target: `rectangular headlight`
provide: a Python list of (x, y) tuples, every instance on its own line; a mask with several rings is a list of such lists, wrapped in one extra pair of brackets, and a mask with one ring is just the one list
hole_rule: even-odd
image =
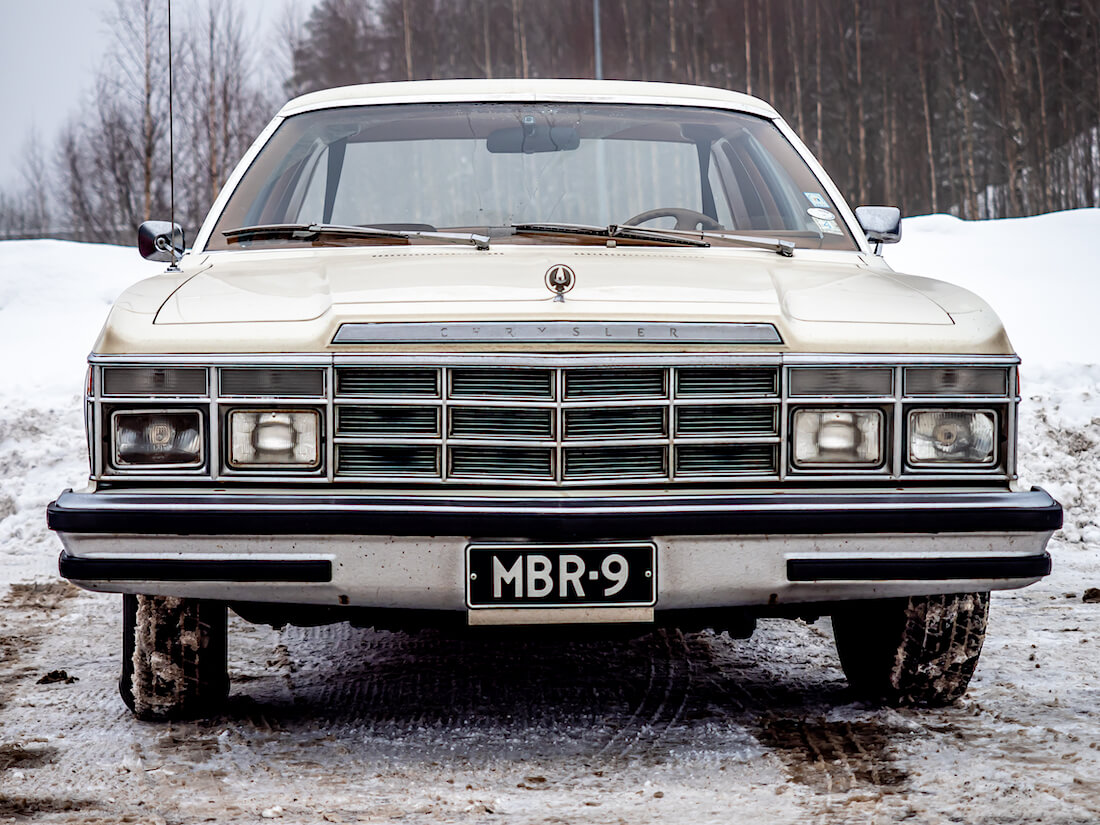
[(203, 463), (202, 417), (198, 411), (161, 411), (116, 411), (112, 416), (113, 463), (116, 467), (125, 468), (140, 466), (181, 468), (198, 467)]
[(883, 464), (884, 416), (880, 409), (799, 409), (793, 415), (793, 440), (792, 461), (796, 467), (806, 467), (840, 465), (853, 468), (875, 468)]
[(996, 461), (996, 415), (991, 411), (936, 409), (911, 410), (908, 417), (909, 463), (916, 466), (923, 465), (966, 464), (977, 466), (990, 466)]
[(239, 410), (229, 412), (228, 421), (230, 449), (227, 463), (234, 468), (268, 468), (287, 467), (299, 469), (314, 469), (320, 466), (320, 413), (316, 410), (285, 410), (281, 409)]

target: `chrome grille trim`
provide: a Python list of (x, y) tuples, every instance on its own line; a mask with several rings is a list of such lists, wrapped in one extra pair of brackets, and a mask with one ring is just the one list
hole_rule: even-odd
[(568, 401), (587, 399), (662, 398), (667, 395), (666, 374), (664, 369), (656, 369), (615, 368), (617, 369), (565, 369), (565, 380), (564, 399)]
[[(469, 486), (657, 486), (676, 481), (698, 484), (766, 484), (797, 478), (801, 482), (859, 481), (875, 485), (919, 478), (923, 482), (1002, 481), (1015, 479), (1018, 357), (1012, 356), (921, 356), (782, 353), (530, 353), (403, 352), (383, 355), (361, 353), (291, 354), (92, 355), (93, 377), (89, 396), (93, 479), (131, 483), (172, 481), (240, 484), (262, 482), (311, 486), (335, 483), (339, 485), (454, 484)], [(323, 411), (325, 467), (308, 475), (276, 470), (243, 473), (223, 468), (221, 415), (229, 405), (302, 406), (303, 398), (262, 396), (243, 400), (222, 395), (217, 380), (219, 366), (266, 368), (321, 368), (325, 371), (324, 396), (304, 402)], [(209, 410), (209, 466), (198, 471), (113, 471), (106, 465), (102, 447), (108, 429), (103, 419), (105, 410), (163, 404), (165, 396), (108, 396), (102, 376), (105, 367), (144, 367), (165, 366), (201, 369), (207, 374), (207, 393), (189, 400), (194, 406)], [(894, 411), (888, 433), (891, 464), (877, 472), (790, 471), (788, 455), (788, 424), (793, 406), (867, 404)], [(997, 409), (1009, 434), (1000, 466), (979, 470), (913, 471), (902, 464), (905, 409), (914, 404), (980, 404)], [(554, 478), (450, 478), (446, 454), (454, 446), (523, 447), (545, 446), (553, 452)], [(613, 475), (601, 478), (562, 478), (565, 448), (590, 447), (667, 447), (667, 475), (658, 478)], [(498, 397), (446, 397), (450, 371), (465, 368), (539, 369), (553, 373), (554, 397), (544, 401)], [(786, 388), (790, 368), (805, 366), (839, 368), (886, 367), (893, 371), (892, 393), (884, 396), (810, 397), (789, 398)], [(560, 397), (567, 371), (587, 368), (606, 370), (656, 368), (666, 370), (668, 395), (660, 398), (606, 398), (567, 400)], [(448, 432), (450, 410), (464, 407), (550, 409), (554, 431), (550, 439), (457, 436)], [(643, 408), (665, 409), (669, 431), (660, 437), (632, 435), (612, 439), (610, 434), (584, 440), (565, 440), (563, 425), (567, 409)], [(907, 368), (995, 368), (1007, 371), (1004, 396), (906, 395), (903, 372)], [(440, 431), (434, 435), (367, 435), (336, 432), (341, 408), (367, 407), (427, 407), (439, 410)], [(780, 380), (775, 396), (676, 395), (678, 372), (713, 367), (774, 369)], [(775, 434), (691, 434), (675, 432), (676, 413), (685, 408), (712, 407), (775, 407), (777, 425)], [(676, 452), (681, 447), (743, 444), (772, 447), (778, 453), (772, 474), (696, 474)], [(346, 447), (387, 447), (429, 448), (439, 464), (432, 474), (349, 475), (338, 471), (341, 457), (346, 468), (356, 452), (337, 454)], [(395, 394), (392, 383), (377, 395), (341, 392), (336, 375), (350, 368), (378, 376), (381, 371), (419, 370), (435, 379), (419, 386), (435, 395)], [(382, 460), (393, 453), (357, 454)], [(688, 414), (706, 417), (724, 415), (703, 411)]]
[(354, 406), (340, 405), (336, 410), (336, 435), (376, 437), (389, 436), (438, 437), (440, 430), (439, 409), (435, 407), (388, 405)]
[(341, 474), (351, 476), (364, 476), (439, 477), (439, 449), (431, 446), (408, 446), (352, 445), (337, 445), (337, 471)]
[(341, 395), (377, 397), (396, 396), (412, 396), (434, 398), (439, 397), (440, 391), (439, 369), (403, 368), (399, 369), (381, 368), (362, 368), (346, 367), (336, 371), (337, 382), (337, 393)]
[(738, 475), (754, 473), (765, 475), (769, 475), (775, 472), (778, 455), (777, 445), (738, 444), (734, 445), (684, 445), (676, 446), (676, 472), (678, 476), (685, 477), (696, 475), (712, 476), (723, 475)]
[(632, 407), (573, 408), (564, 410), (564, 439), (569, 440), (638, 437), (662, 437), (667, 435), (667, 413), (664, 407), (652, 406), (630, 406)]
[(460, 445), (452, 447), (449, 451), (450, 462), (449, 473), (452, 478), (529, 479), (552, 481), (555, 475), (553, 448), (534, 449), (518, 447)]
[(478, 438), (491, 440), (528, 439), (549, 440), (554, 438), (554, 409), (546, 407), (451, 406), (449, 410), (449, 438)]
[(504, 367), (483, 369), (452, 368), (448, 370), (449, 380), (447, 384), (450, 398), (508, 398), (542, 400), (553, 400), (555, 396), (554, 370), (544, 369), (520, 369)]

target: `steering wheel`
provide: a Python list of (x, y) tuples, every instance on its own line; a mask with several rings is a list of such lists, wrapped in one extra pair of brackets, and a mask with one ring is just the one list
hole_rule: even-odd
[(674, 217), (676, 221), (674, 228), (678, 230), (694, 230), (700, 223), (703, 230), (719, 230), (723, 228), (722, 224), (704, 213), (691, 209), (679, 207), (658, 207), (637, 214), (623, 222), (623, 226), (637, 226), (648, 221), (663, 217)]

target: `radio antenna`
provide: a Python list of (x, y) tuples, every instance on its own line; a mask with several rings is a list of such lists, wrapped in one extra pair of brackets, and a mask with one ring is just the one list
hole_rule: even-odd
[(173, 110), (172, 23), (171, 0), (167, 0), (168, 19), (167, 24), (168, 52), (169, 110), (170, 197), (171, 244), (172, 262), (168, 269), (172, 271), (179, 271), (178, 264), (178, 254), (175, 247), (176, 233), (176, 227), (174, 207), (174, 133)]

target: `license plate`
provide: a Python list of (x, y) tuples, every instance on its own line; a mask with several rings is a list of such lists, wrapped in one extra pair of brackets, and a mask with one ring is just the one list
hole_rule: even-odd
[(470, 544), (467, 548), (467, 604), (470, 608), (505, 607), (598, 607), (653, 606), (656, 601), (656, 546), (650, 542), (628, 543), (556, 544)]

